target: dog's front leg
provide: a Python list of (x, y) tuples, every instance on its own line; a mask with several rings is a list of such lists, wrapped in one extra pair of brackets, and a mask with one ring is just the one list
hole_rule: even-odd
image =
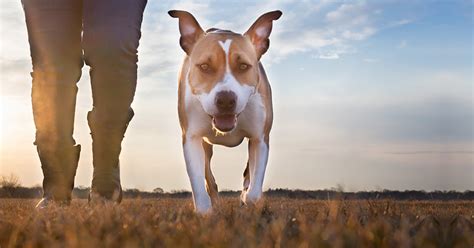
[(193, 136), (187, 136), (183, 138), (183, 147), (185, 158), (187, 172), (190, 180), (193, 194), (193, 198), (195, 210), (200, 213), (208, 213), (211, 209), (211, 201), (209, 196), (206, 190), (205, 183), (205, 153), (202, 144), (202, 138)]
[(244, 204), (254, 203), (261, 198), (264, 176), (268, 159), (269, 146), (268, 145), (264, 138), (259, 138), (257, 139), (250, 139), (249, 142), (249, 161), (248, 161), (250, 181), (247, 191), (242, 194), (242, 200)]

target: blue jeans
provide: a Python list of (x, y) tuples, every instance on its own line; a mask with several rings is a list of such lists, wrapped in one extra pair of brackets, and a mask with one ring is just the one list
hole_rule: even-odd
[[(131, 107), (135, 92), (137, 80), (137, 50), (141, 35), (140, 31), (144, 9), (148, 0), (22, 0), (25, 14), (33, 68), (32, 99), (33, 112), (36, 129), (35, 143), (39, 153), (45, 177), (58, 178), (57, 174), (75, 174), (77, 163), (72, 155), (64, 155), (62, 159), (58, 154), (70, 154), (75, 144), (73, 133), (77, 88), (76, 83), (80, 80), (82, 64), (89, 64), (93, 101), (93, 108), (87, 116), (94, 142), (94, 168), (104, 156), (106, 157), (112, 153), (110, 161), (102, 159), (102, 167), (117, 167), (121, 141), (127, 126), (133, 115)], [(105, 148), (100, 145), (106, 142), (99, 137), (108, 137), (116, 142)]]

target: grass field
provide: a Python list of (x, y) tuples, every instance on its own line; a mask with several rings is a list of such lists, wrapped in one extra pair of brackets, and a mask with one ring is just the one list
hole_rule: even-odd
[(156, 199), (125, 199), (119, 206), (89, 206), (86, 200), (74, 200), (71, 206), (38, 211), (33, 210), (36, 200), (16, 199), (0, 199), (0, 247), (170, 247), (468, 247), (472, 248), (474, 244), (474, 201), (441, 201), (337, 200), (325, 201), (267, 197), (263, 202), (253, 207), (240, 207), (237, 198), (223, 197), (216, 211), (208, 216), (199, 216), (193, 213), (191, 198), (179, 199), (168, 198)]

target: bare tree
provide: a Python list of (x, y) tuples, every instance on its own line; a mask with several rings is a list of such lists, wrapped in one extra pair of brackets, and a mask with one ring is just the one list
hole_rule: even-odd
[(0, 187), (3, 188), (16, 188), (21, 186), (20, 182), (19, 177), (13, 174), (8, 175), (10, 176), (1, 176), (0, 179)]
[(164, 190), (162, 188), (158, 187), (154, 189), (153, 188), (153, 193), (160, 193), (160, 194), (164, 193)]

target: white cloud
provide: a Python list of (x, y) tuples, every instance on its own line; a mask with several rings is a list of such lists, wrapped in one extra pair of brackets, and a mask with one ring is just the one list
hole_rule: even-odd
[(396, 21), (390, 22), (388, 26), (390, 27), (394, 27), (406, 25), (411, 23), (415, 21), (411, 19), (400, 19), (402, 20), (398, 20)]
[[(311, 8), (312, 2), (301, 2), (295, 1), (291, 7), (292, 9), (297, 10), (288, 15), (284, 12), (282, 19), (275, 23), (275, 33), (271, 35), (271, 42), (278, 48), (269, 50), (270, 61), (279, 61), (283, 59), (287, 56), (295, 53), (316, 51), (318, 55), (317, 57), (323, 59), (336, 59), (341, 58), (343, 54), (351, 53), (355, 53), (354, 42), (359, 42), (368, 39), (377, 32), (377, 28), (373, 25), (378, 11), (372, 11), (374, 8), (363, 2), (352, 4), (343, 4), (339, 5), (332, 2), (326, 2), (318, 6), (318, 8)], [(280, 6), (284, 9), (289, 6)]]
[(367, 39), (369, 37), (375, 33), (376, 31), (374, 28), (370, 27), (364, 27), (362, 30), (358, 31), (353, 31), (347, 30), (342, 33), (342, 37), (348, 40), (354, 40), (358, 41)]
[(344, 4), (340, 5), (337, 9), (326, 14), (326, 19), (330, 22), (334, 22), (341, 23), (339, 22), (358, 23), (363, 22), (367, 20), (368, 18), (366, 14), (360, 15), (359, 13), (367, 12), (366, 11), (366, 4), (363, 2), (357, 2), (359, 3), (351, 4)]
[[(252, 23), (260, 15), (266, 12), (278, 9), (282, 10), (284, 14), (280, 20), (274, 22), (274, 27), (270, 38), (271, 42), (271, 49), (263, 58), (266, 64), (276, 63), (293, 54), (309, 52), (321, 54), (320, 58), (341, 58), (341, 55), (354, 52), (353, 44), (367, 39), (377, 32), (377, 28), (372, 24), (377, 11), (372, 11), (373, 8), (364, 2), (353, 4), (339, 4), (332, 1), (319, 1), (321, 2), (287, 0), (263, 2), (245, 5), (232, 5), (231, 9), (221, 8), (218, 2), (201, 2), (197, 4), (192, 1), (187, 0), (174, 4), (171, 8), (183, 9), (192, 13), (204, 29), (215, 27), (230, 29), (237, 32), (245, 32)], [(155, 9), (163, 12), (151, 11), (147, 15), (156, 15), (156, 18), (146, 17), (154, 24), (149, 23), (143, 31), (144, 35), (143, 40), (142, 55), (153, 51), (162, 61), (161, 65), (170, 69), (178, 66), (181, 59), (176, 53), (178, 35), (177, 22), (171, 20), (162, 9), (158, 8), (158, 3), (148, 3), (155, 5)], [(146, 62), (142, 58), (142, 67), (149, 67)], [(145, 34), (152, 32), (155, 37)]]
[(323, 59), (331, 59), (329, 60), (335, 59), (339, 59), (339, 54), (335, 53), (330, 53), (326, 54), (320, 54), (318, 58)]

